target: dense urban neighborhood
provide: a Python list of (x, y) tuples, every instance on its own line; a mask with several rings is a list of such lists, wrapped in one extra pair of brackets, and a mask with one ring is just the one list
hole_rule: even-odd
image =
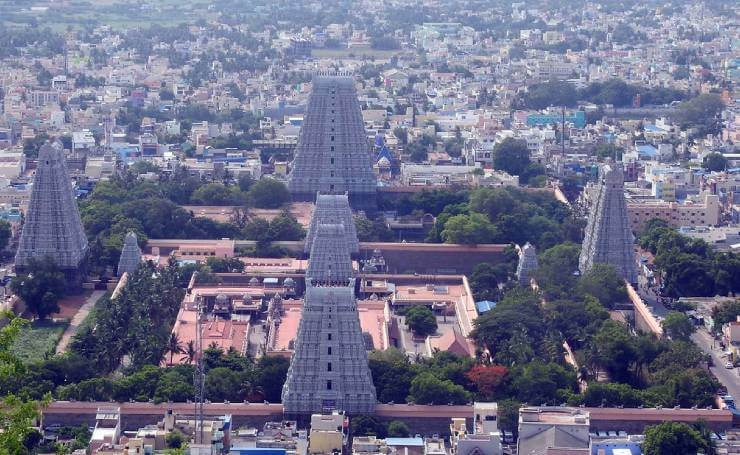
[(387, 454), (410, 455), (680, 455), (740, 453), (740, 282), (740, 4), (720, 0), (519, 2), (488, 1), (244, 0), (0, 0), (0, 432), (0, 454), (178, 455)]

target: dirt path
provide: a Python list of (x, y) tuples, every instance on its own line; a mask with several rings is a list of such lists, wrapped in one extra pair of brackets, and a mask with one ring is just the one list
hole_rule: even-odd
[(74, 315), (69, 325), (63, 334), (56, 348), (56, 353), (61, 354), (65, 352), (73, 336), (76, 334), (79, 327), (83, 322), (97, 302), (105, 293), (107, 291), (96, 290), (88, 297), (85, 302)]

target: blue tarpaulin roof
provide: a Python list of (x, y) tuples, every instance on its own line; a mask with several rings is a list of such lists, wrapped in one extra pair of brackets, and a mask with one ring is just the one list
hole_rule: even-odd
[(497, 304), (497, 302), (493, 301), (483, 300), (485, 301), (480, 301), (475, 304), (477, 309), (479, 313), (483, 313), (489, 311), (494, 308)]

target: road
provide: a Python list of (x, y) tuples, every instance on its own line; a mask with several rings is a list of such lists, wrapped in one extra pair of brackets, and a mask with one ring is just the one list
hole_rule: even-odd
[(719, 344), (715, 342), (716, 348), (712, 348), (714, 340), (705, 328), (699, 328), (696, 333), (692, 335), (692, 339), (696, 345), (700, 347), (705, 353), (711, 355), (714, 365), (710, 370), (714, 375), (725, 387), (730, 395), (740, 400), (740, 369), (736, 368), (730, 369), (725, 368), (726, 358), (722, 356), (723, 352), (719, 348)]
[[(697, 331), (692, 337), (692, 341), (703, 351), (711, 356), (714, 366), (709, 369), (715, 377), (727, 390), (736, 400), (740, 399), (740, 368), (727, 369), (724, 366), (727, 360), (723, 355), (717, 344), (717, 349), (713, 349), (714, 339), (704, 327), (699, 327)], [(639, 287), (639, 293), (644, 302), (651, 308), (654, 314), (664, 318), (669, 311), (663, 304), (657, 302), (657, 296), (649, 289), (645, 287), (645, 277), (641, 274), (638, 279)]]
[(91, 294), (73, 317), (70, 323), (63, 334), (56, 348), (56, 354), (63, 354), (66, 350), (69, 344), (81, 325), (87, 317), (90, 312), (94, 307), (99, 299), (106, 293), (106, 291), (96, 290)]

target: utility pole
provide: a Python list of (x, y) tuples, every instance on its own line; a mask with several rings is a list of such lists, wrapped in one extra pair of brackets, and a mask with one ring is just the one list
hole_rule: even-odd
[(203, 443), (203, 416), (204, 394), (204, 381), (205, 377), (203, 361), (202, 334), (202, 320), (204, 312), (203, 303), (203, 299), (200, 295), (195, 297), (196, 310), (197, 314), (196, 319), (196, 331), (195, 346), (197, 358), (196, 367), (194, 374), (195, 402), (195, 426), (194, 431), (195, 441), (198, 445)]
[(561, 123), (561, 148), (562, 156), (565, 156), (565, 106), (562, 106), (561, 109), (562, 116)]

